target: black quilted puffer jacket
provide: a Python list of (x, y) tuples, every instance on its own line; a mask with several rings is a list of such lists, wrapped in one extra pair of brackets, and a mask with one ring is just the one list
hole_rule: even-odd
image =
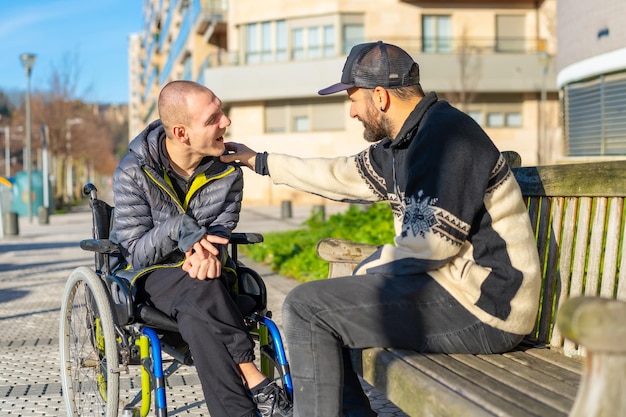
[(120, 162), (114, 174), (114, 222), (111, 239), (120, 245), (126, 261), (134, 270), (150, 267), (181, 264), (184, 259), (184, 252), (206, 233), (229, 238), (239, 219), (243, 189), (243, 176), (240, 167), (222, 163), (217, 157), (206, 157), (187, 184), (187, 192), (184, 202), (180, 200), (172, 187), (171, 171), (165, 151), (165, 131), (158, 120), (153, 122), (130, 143), (128, 152)]

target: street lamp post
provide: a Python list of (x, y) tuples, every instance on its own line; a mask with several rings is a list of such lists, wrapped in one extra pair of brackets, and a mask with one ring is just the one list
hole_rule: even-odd
[(77, 117), (77, 118), (66, 119), (66, 187), (66, 201), (68, 208), (70, 207), (74, 197), (73, 194), (73, 162), (71, 153), (72, 131), (71, 132), (72, 126), (80, 124), (84, 121), (82, 118)]
[(10, 129), (9, 125), (4, 127), (5, 149), (5, 177), (8, 178), (10, 177)]
[(31, 142), (31, 117), (30, 94), (30, 82), (32, 69), (34, 65), (36, 57), (34, 54), (25, 53), (20, 55), (21, 63), (25, 70), (27, 80), (26, 103), (26, 158), (25, 162), (27, 174), (27, 201), (29, 222), (32, 223), (33, 212), (32, 211), (32, 205), (33, 201), (32, 196), (32, 162), (31, 151), (32, 147)]

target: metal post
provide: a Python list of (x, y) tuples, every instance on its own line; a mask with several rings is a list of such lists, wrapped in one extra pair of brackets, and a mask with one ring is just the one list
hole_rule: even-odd
[(4, 128), (5, 146), (5, 177), (8, 178), (10, 177), (10, 130), (9, 126), (5, 126)]
[(30, 88), (30, 82), (32, 69), (36, 58), (34, 54), (22, 54), (20, 57), (22, 64), (26, 72), (27, 81), (26, 102), (26, 150), (25, 155), (26, 159), (25, 162), (27, 174), (27, 201), (29, 222), (32, 223), (33, 212), (32, 207), (33, 202), (32, 193), (32, 163), (31, 150), (32, 146), (31, 137), (31, 123)]
[(78, 117), (76, 118), (66, 119), (66, 179), (65, 177), (66, 187), (66, 201), (68, 209), (70, 208), (72, 203), (74, 199), (73, 186), (73, 161), (71, 153), (72, 135), (72, 126), (77, 125), (83, 123), (83, 119)]
[(49, 192), (50, 194), (49, 185), (49, 160), (47, 142), (48, 144), (48, 127), (45, 123), (41, 125), (42, 141), (42, 162), (43, 184), (43, 205), (48, 211), (49, 207)]

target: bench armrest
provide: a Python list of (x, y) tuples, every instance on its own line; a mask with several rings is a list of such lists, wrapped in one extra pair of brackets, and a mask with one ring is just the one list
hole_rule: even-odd
[(566, 300), (559, 310), (557, 321), (559, 328), (565, 337), (584, 346), (590, 351), (599, 352), (608, 352), (626, 354), (626, 303), (618, 300), (599, 297), (581, 296)]
[(626, 402), (623, 391), (625, 386), (626, 362), (626, 302), (594, 296), (579, 296), (565, 301), (558, 312), (557, 323), (564, 336), (585, 347), (586, 353), (582, 378), (570, 417), (593, 417), (626, 415)]
[(354, 242), (347, 240), (332, 238), (326, 238), (319, 241), (317, 245), (317, 253), (320, 258), (329, 262), (329, 278), (351, 275), (354, 268), (362, 261), (375, 252), (378, 247), (376, 245)]

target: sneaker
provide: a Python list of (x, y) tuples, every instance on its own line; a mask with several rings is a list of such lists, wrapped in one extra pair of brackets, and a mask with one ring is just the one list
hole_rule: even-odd
[(274, 382), (272, 382), (253, 394), (253, 401), (256, 403), (258, 411), (260, 412), (262, 417), (293, 417), (293, 409), (292, 405), (283, 389)]

